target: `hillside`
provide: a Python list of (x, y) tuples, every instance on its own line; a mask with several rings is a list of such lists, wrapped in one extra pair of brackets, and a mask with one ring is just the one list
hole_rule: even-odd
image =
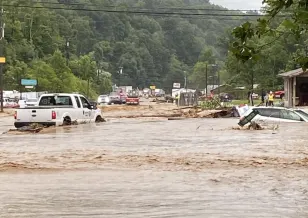
[[(39, 82), (39, 90), (58, 91), (77, 91), (87, 94), (87, 80), (90, 85), (89, 95), (106, 92), (110, 89), (111, 79), (115, 83), (123, 85), (131, 85), (141, 88), (153, 85), (169, 89), (173, 82), (184, 82), (184, 70), (192, 74), (193, 68), (200, 58), (204, 61), (211, 59), (218, 63), (224, 61), (227, 53), (228, 45), (227, 37), (229, 30), (243, 22), (243, 17), (223, 16), (234, 12), (229, 12), (225, 9), (200, 0), (170, 0), (166, 1), (156, 0), (104, 0), (74, 0), (32, 1), (5, 0), (3, 4), (5, 12), (4, 18), (6, 25), (4, 49), (7, 59), (7, 64), (5, 68), (5, 89), (18, 89), (18, 82), (20, 78), (37, 78)], [(118, 72), (119, 66), (123, 67), (123, 74), (120, 79)], [(97, 69), (102, 69), (98, 74)]]

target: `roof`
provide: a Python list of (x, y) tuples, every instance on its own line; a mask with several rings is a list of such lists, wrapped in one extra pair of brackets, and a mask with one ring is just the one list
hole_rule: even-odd
[(306, 71), (304, 72), (302, 68), (300, 68), (290, 71), (279, 74), (279, 76), (284, 77), (295, 77), (303, 74), (308, 73), (308, 71)]

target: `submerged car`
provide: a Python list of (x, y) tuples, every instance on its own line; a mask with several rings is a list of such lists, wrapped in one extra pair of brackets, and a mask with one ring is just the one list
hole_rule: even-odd
[(238, 125), (243, 126), (253, 121), (270, 122), (308, 122), (308, 115), (305, 111), (298, 109), (290, 109), (279, 107), (252, 107), (244, 113), (241, 117), (239, 122)]

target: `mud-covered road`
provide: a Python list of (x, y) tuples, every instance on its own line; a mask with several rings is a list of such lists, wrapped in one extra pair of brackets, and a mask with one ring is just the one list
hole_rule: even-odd
[[(171, 121), (162, 118), (122, 119), (109, 118), (106, 123), (58, 128), (43, 134), (10, 135), (6, 134), (0, 135), (0, 217), (130, 217), (134, 218), (145, 217), (271, 217), (308, 217), (308, 149), (307, 124), (280, 124), (278, 130), (247, 131), (233, 130), (237, 123), (237, 119), (191, 119)], [(5, 131), (12, 122), (12, 118), (0, 118), (0, 131)]]

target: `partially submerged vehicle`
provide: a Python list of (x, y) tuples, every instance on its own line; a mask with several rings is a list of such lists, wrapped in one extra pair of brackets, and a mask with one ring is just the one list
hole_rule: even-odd
[(16, 128), (20, 128), (26, 126), (34, 124), (40, 124), (44, 126), (52, 126), (69, 125), (73, 123), (81, 123), (102, 122), (102, 114), (100, 109), (96, 108), (96, 106), (91, 104), (83, 95), (75, 94), (69, 94), (61, 93), (59, 94), (44, 94), (40, 97), (39, 101), (38, 106), (21, 108), (16, 110), (14, 116), (15, 120), (14, 124)]
[(304, 111), (300, 109), (291, 109), (280, 107), (252, 107), (243, 114), (240, 118), (238, 125), (242, 127), (249, 123), (254, 122), (304, 122), (308, 122), (308, 114)]

